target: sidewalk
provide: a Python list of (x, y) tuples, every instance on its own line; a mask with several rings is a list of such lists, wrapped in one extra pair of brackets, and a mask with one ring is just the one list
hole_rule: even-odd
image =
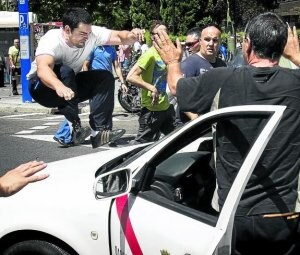
[[(35, 102), (31, 103), (23, 103), (22, 101), (22, 97), (21, 93), (22, 91), (20, 87), (18, 87), (18, 92), (21, 94), (17, 96), (11, 94), (10, 89), (11, 89), (9, 84), (5, 84), (5, 87), (0, 87), (0, 112), (5, 112), (12, 113), (16, 112), (21, 113), (37, 113), (54, 114), (58, 112), (57, 108), (46, 108)], [(119, 86), (116, 81), (115, 92), (115, 106), (114, 111), (117, 112), (123, 111), (123, 110), (118, 101), (117, 96), (118, 91), (117, 90), (118, 86)], [(82, 113), (87, 113), (90, 111), (88, 101), (86, 101), (79, 104), (79, 112)]]

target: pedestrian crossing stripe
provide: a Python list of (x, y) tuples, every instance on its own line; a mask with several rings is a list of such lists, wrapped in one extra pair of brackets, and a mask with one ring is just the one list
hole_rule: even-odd
[(29, 128), (31, 130), (42, 130), (48, 128), (49, 126), (44, 125), (42, 126), (37, 126)]
[[(58, 143), (53, 139), (53, 135), (30, 135), (29, 130), (28, 130), (27, 134), (26, 132), (22, 133), (20, 132), (11, 136), (22, 138), (36, 140), (48, 142)], [(116, 149), (113, 147), (109, 147), (109, 145), (105, 145), (97, 148), (98, 149), (102, 149), (109, 150)], [(135, 137), (135, 134), (124, 134), (121, 138), (132, 137), (130, 138)], [(83, 146), (92, 148), (92, 145), (90, 144), (82, 144), (79, 146)], [(91, 138), (87, 137), (86, 140), (87, 141)], [(34, 132), (34, 130), (31, 131)]]
[(19, 119), (21, 117), (33, 116), (38, 115), (46, 115), (43, 113), (30, 113), (26, 114), (20, 114), (1, 116), (0, 119), (11, 118), (15, 119)]

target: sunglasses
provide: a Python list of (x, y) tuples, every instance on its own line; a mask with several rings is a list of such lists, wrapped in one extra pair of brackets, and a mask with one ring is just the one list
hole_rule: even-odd
[(200, 41), (196, 41), (194, 42), (189, 42), (185, 43), (185, 46), (190, 48), (191, 47), (192, 47), (198, 43)]

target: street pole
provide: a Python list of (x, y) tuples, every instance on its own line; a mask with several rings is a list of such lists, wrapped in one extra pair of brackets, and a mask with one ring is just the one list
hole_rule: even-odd
[(177, 34), (176, 33), (175, 18), (175, 0), (172, 0), (172, 12), (173, 26), (173, 35)]
[(26, 78), (26, 74), (29, 72), (30, 68), (30, 31), (28, 10), (29, 10), (28, 4), (28, 0), (18, 0), (19, 22), (20, 47), (21, 67), (21, 73), (22, 95), (22, 99), (23, 103), (30, 103), (32, 102), (32, 98), (29, 92), (29, 82)]
[(233, 57), (235, 54), (236, 47), (235, 42), (235, 32), (233, 24), (231, 19), (230, 12), (230, 4), (229, 0), (227, 0), (227, 36), (228, 34), (227, 41), (227, 45), (228, 51), (232, 53)]

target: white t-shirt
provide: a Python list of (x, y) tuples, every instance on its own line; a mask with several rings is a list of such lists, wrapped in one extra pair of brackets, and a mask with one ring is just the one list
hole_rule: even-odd
[(139, 41), (136, 41), (133, 46), (134, 47), (134, 51), (136, 52), (140, 50), (141, 50), (141, 45)]
[[(63, 32), (62, 28), (49, 30), (40, 40), (38, 46), (36, 50), (35, 56), (44, 55), (49, 55), (53, 56), (56, 64), (63, 64), (71, 67), (74, 71), (76, 73), (80, 72), (82, 68), (84, 62), (88, 57), (91, 52), (96, 46), (106, 44), (108, 43), (111, 35), (111, 30), (103, 27), (96, 26), (92, 26), (92, 32), (90, 35), (83, 48), (71, 47), (67, 44), (63, 36)], [(31, 67), (31, 69), (27, 75), (27, 79), (30, 79), (36, 76), (36, 64), (33, 60)]]
[(146, 52), (149, 48), (147, 44), (144, 43), (141, 47), (141, 50), (142, 54)]

